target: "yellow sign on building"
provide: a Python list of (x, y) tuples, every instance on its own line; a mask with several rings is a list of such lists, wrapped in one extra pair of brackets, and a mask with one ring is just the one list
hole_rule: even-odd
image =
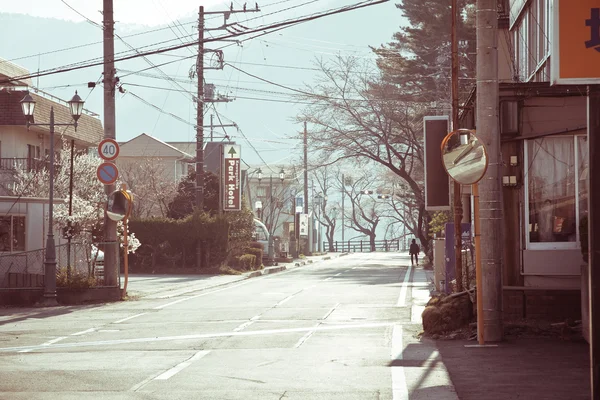
[(554, 0), (554, 25), (552, 41), (553, 46), (551, 57), (551, 78), (552, 84), (600, 84), (600, 0)]

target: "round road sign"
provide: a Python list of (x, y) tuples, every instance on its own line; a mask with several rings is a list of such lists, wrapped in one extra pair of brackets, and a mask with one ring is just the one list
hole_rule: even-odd
[(114, 160), (118, 157), (120, 149), (118, 143), (114, 139), (109, 138), (102, 140), (98, 146), (98, 152), (100, 157), (106, 161), (110, 161)]
[(108, 185), (115, 183), (118, 177), (118, 170), (116, 165), (112, 163), (108, 162), (104, 162), (98, 166), (97, 170), (97, 174), (98, 178), (103, 184)]

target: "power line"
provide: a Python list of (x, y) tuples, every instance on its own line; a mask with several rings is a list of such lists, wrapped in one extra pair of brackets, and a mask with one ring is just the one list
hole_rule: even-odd
[[(268, 34), (265, 30), (289, 27), (298, 24), (322, 18), (328, 16), (355, 10), (366, 7), (383, 3), (390, 0), (376, 0), (374, 1), (358, 3), (351, 6), (345, 7), (332, 11), (315, 14), (293, 20), (287, 20), (267, 26), (263, 26), (243, 32), (203, 40), (205, 43), (218, 41), (233, 38), (244, 35), (261, 32), (260, 35)], [(0, 81), (0, 84), (38, 77), (39, 76), (44, 76), (102, 65), (105, 63), (104, 60), (100, 62), (92, 62), (76, 66), (52, 69), (32, 74), (14, 77)], [(191, 46), (197, 45), (197, 41), (144, 52), (138, 52), (137, 54), (115, 58), (114, 62), (124, 61), (145, 56), (159, 54), (184, 48)]]

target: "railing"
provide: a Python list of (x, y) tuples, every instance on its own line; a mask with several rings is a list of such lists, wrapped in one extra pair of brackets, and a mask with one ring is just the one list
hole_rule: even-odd
[[(31, 251), (15, 253), (0, 253), (0, 289), (19, 287), (33, 288), (38, 287), (43, 287), (45, 270), (45, 248)], [(95, 286), (105, 286), (104, 277), (104, 268), (103, 257), (101, 260), (94, 256), (91, 244), (72, 243), (56, 246), (56, 261), (57, 275), (65, 274), (68, 266), (70, 276), (96, 277)], [(105, 249), (110, 244), (99, 244), (100, 249)]]
[[(371, 242), (368, 240), (351, 240), (347, 241), (333, 241), (333, 251), (338, 252), (371, 252)], [(400, 251), (400, 239), (392, 239), (390, 240), (375, 240), (374, 244), (375, 248), (374, 251), (382, 251), (386, 252), (393, 251)], [(329, 242), (323, 242), (324, 249), (330, 249)]]
[(7, 170), (14, 170), (19, 169), (27, 171), (36, 170), (43, 168), (46, 163), (36, 159), (26, 158), (0, 158), (0, 169)]
[[(0, 158), (0, 170), (14, 170), (19, 169), (30, 172), (31, 171), (39, 171), (44, 169), (48, 169), (49, 163), (47, 160), (30, 158)], [(55, 163), (55, 169), (58, 169), (62, 166), (58, 163)]]

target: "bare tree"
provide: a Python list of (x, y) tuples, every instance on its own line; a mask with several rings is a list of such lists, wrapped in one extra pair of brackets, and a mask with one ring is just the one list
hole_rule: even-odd
[(376, 251), (376, 232), (381, 219), (381, 205), (376, 201), (375, 186), (371, 175), (367, 172), (363, 172), (363, 174), (342, 185), (341, 174), (338, 179), (338, 184), (351, 202), (348, 208), (343, 210), (347, 222), (345, 226), (369, 238), (370, 251)]
[(127, 184), (129, 189), (134, 193), (134, 199), (133, 216), (137, 218), (146, 218), (154, 216), (167, 217), (169, 203), (173, 201), (177, 193), (177, 184), (174, 180), (166, 165), (156, 158), (143, 158), (141, 161), (122, 163), (119, 166), (121, 178)]
[(422, 114), (426, 111), (421, 103), (398, 100), (389, 90), (389, 85), (378, 85), (379, 73), (377, 69), (356, 59), (338, 57), (335, 62), (317, 61), (321, 74), (316, 83), (306, 88), (306, 100), (311, 102), (296, 119), (310, 123), (309, 136), (309, 145), (312, 152), (321, 154), (321, 159), (328, 160), (325, 164), (330, 165), (343, 160), (369, 160), (385, 168), (398, 177), (404, 190), (404, 197), (413, 199), (406, 204), (414, 208), (410, 213), (417, 219), (413, 233), (419, 238), (426, 252), (428, 247), (428, 214), (425, 210), (423, 172)]

